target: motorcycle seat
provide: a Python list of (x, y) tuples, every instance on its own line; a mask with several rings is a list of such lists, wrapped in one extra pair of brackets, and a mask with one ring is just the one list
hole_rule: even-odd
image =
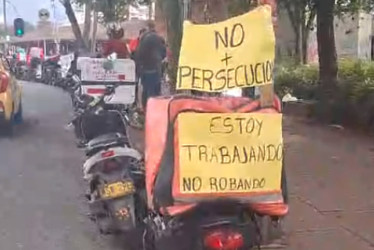
[(111, 148), (109, 147), (124, 146), (126, 143), (126, 137), (123, 135), (119, 133), (108, 133), (110, 134), (105, 134), (95, 138), (88, 142), (86, 148), (86, 154), (87, 156), (91, 156), (104, 149)]

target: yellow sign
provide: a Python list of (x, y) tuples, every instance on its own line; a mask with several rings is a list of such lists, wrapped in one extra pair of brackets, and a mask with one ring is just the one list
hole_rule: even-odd
[(178, 124), (180, 192), (186, 194), (237, 193), (245, 193), (275, 191), (279, 191), (280, 187), (283, 153), (282, 124), (282, 114), (246, 113), (234, 113), (230, 114), (210, 113), (183, 113), (178, 116)]
[(272, 21), (271, 10), (270, 6), (266, 5), (257, 8), (249, 13), (218, 23), (206, 25), (195, 25), (187, 21), (184, 24), (183, 37), (178, 70), (177, 89), (189, 89), (212, 92), (218, 92), (230, 89), (260, 86), (268, 84), (272, 84), (275, 52), (275, 38)]

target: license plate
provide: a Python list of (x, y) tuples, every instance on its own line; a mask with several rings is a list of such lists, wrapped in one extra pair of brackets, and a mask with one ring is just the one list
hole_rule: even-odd
[(107, 199), (111, 198), (115, 198), (123, 196), (134, 193), (135, 192), (135, 188), (132, 182), (115, 182), (117, 183), (106, 184), (100, 191), (101, 198)]

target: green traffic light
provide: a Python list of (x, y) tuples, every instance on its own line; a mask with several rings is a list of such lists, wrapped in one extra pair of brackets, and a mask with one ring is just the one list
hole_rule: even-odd
[(23, 33), (23, 31), (19, 29), (18, 28), (17, 33), (18, 35), (22, 35)]

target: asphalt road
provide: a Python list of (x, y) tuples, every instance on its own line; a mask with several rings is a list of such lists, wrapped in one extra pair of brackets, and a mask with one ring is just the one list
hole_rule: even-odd
[[(130, 250), (125, 239), (100, 236), (93, 222), (89, 221), (86, 215), (88, 211), (84, 198), (84, 185), (81, 168), (84, 156), (75, 146), (74, 133), (64, 130), (71, 117), (70, 98), (59, 89), (33, 83), (25, 83), (23, 106), (25, 114), (25, 123), (17, 128), (14, 138), (0, 138), (0, 250)], [(291, 211), (286, 223), (289, 241), (289, 250), (310, 249), (335, 250), (350, 249), (374, 249), (373, 219), (374, 211), (374, 203), (369, 193), (374, 187), (372, 179), (373, 175), (374, 149), (371, 137), (357, 135), (349, 131), (335, 129), (321, 125), (315, 125), (286, 118), (284, 122), (284, 135), (287, 147), (286, 165), (288, 169), (289, 184), (291, 200)], [(142, 132), (132, 133), (141, 148)]]
[(0, 138), (0, 249), (5, 250), (79, 250), (125, 249), (121, 240), (104, 237), (99, 235), (94, 224), (86, 216), (88, 211), (84, 198), (84, 184), (82, 178), (81, 166), (84, 158), (82, 152), (75, 147), (73, 133), (65, 130), (65, 126), (71, 117), (70, 98), (59, 89), (33, 83), (24, 83), (24, 92), (23, 103), (25, 122), (16, 129), (16, 135), (12, 138)]

